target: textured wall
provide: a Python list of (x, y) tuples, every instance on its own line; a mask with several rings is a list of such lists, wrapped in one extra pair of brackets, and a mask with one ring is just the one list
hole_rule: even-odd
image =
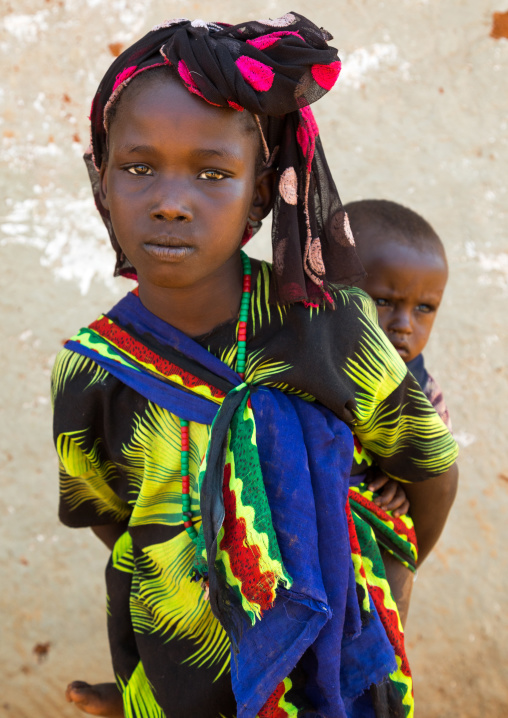
[[(489, 0), (312, 0), (301, 1), (293, 7), (331, 31), (345, 63), (338, 87), (315, 108), (328, 158), (344, 201), (366, 197), (389, 198), (409, 205), (423, 214), (443, 237), (452, 267), (449, 287), (427, 353), (427, 363), (446, 391), (461, 452), (461, 490), (440, 545), (420, 573), (415, 589), (407, 636), (414, 671), (419, 718), (506, 716), (508, 712), (506, 617), (507, 561), (508, 460), (504, 456), (508, 418), (506, 303), (508, 299), (508, 257), (507, 218), (508, 40), (491, 38), (492, 12), (508, 10)], [(113, 261), (102, 225), (94, 210), (80, 156), (87, 141), (86, 115), (95, 88), (114, 51), (165, 18), (183, 16), (231, 20), (279, 15), (291, 8), (277, 1), (254, 3), (243, 0), (187, 1), (135, 0), (1, 0), (0, 35), (0, 134), (2, 138), (0, 212), (2, 335), (0, 354), (3, 381), (0, 450), (1, 676), (0, 715), (24, 718), (76, 715), (63, 701), (62, 690), (69, 679), (108, 680), (111, 676), (105, 633), (103, 570), (107, 553), (86, 530), (72, 531), (58, 526), (56, 464), (52, 448), (48, 387), (50, 368), (61, 342), (124, 293), (129, 283), (110, 278)], [(268, 256), (269, 234), (265, 230), (252, 242), (252, 254)]]

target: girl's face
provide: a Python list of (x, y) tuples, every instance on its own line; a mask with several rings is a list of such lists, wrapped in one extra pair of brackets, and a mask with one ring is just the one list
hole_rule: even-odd
[(135, 87), (125, 96), (110, 129), (108, 161), (101, 169), (102, 204), (109, 210), (116, 237), (123, 251), (137, 271), (140, 287), (189, 288), (214, 275), (224, 276), (224, 267), (230, 265), (237, 269), (238, 252), (248, 218), (261, 220), (268, 211), (269, 199), (263, 174), (256, 178), (256, 162), (259, 150), (259, 136), (247, 123), (241, 113), (213, 107), (190, 93), (175, 79), (162, 80), (154, 78)]

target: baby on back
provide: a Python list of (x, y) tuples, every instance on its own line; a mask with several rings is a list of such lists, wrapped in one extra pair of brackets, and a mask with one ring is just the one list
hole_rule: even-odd
[(358, 284), (372, 297), (376, 305), (380, 326), (420, 385), (423, 391), (446, 425), (450, 428), (449, 415), (439, 386), (426, 370), (422, 353), (428, 341), (444, 292), (448, 277), (448, 266), (445, 251), (441, 240), (427, 221), (413, 211), (397, 203), (385, 200), (361, 200), (345, 206), (355, 239), (358, 253), (367, 273), (366, 278)]
[[(444, 292), (448, 277), (448, 265), (443, 244), (429, 223), (413, 211), (397, 203), (385, 200), (362, 200), (345, 205), (355, 239), (357, 251), (367, 274), (357, 285), (373, 298), (376, 307), (380, 326), (420, 385), (421, 389), (447, 427), (451, 430), (449, 414), (438, 384), (427, 372), (422, 353), (428, 341)], [(373, 465), (365, 478), (360, 474), (352, 479), (353, 485), (363, 478), (370, 491), (374, 492), (372, 500), (377, 506), (397, 517), (412, 511), (404, 488), (399, 482), (391, 480)], [(383, 548), (381, 552), (388, 582), (400, 613), (402, 624), (406, 623), (413, 583), (411, 572)], [(361, 453), (358, 458), (359, 466), (353, 466), (353, 472), (362, 470)]]

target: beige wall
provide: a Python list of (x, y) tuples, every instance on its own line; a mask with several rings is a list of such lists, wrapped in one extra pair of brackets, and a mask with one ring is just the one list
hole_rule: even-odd
[[(507, 586), (508, 460), (505, 455), (508, 417), (506, 304), (508, 300), (507, 174), (508, 94), (508, 41), (489, 38), (492, 11), (508, 9), (488, 0), (300, 0), (291, 8), (277, 0), (258, 3), (236, 0), (162, 2), (158, 0), (0, 0), (2, 170), (0, 204), (2, 333), (0, 347), (3, 398), (0, 439), (1, 684), (0, 715), (31, 718), (75, 715), (63, 701), (62, 690), (69, 679), (108, 680), (111, 676), (105, 633), (103, 570), (107, 554), (86, 530), (72, 531), (59, 526), (56, 516), (57, 486), (48, 391), (50, 367), (61, 342), (112, 304), (129, 286), (110, 278), (113, 259), (91, 199), (80, 154), (87, 141), (86, 116), (96, 84), (111, 59), (109, 43), (127, 43), (159, 21), (178, 15), (235, 21), (298, 10), (331, 31), (346, 63), (337, 88), (315, 108), (329, 160), (344, 201), (365, 197), (389, 198), (409, 205), (429, 219), (444, 240), (451, 264), (451, 282), (426, 355), (428, 366), (444, 387), (461, 450), (461, 490), (444, 536), (417, 579), (407, 641), (413, 665), (419, 718), (508, 716), (506, 605)], [(266, 231), (252, 243), (254, 255), (269, 251)], [(50, 643), (46, 659), (38, 660), (33, 647)]]

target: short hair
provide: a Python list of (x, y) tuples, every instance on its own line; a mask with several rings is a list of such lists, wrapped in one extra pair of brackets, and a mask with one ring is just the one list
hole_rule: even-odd
[(438, 250), (445, 259), (446, 255), (442, 241), (429, 223), (414, 211), (400, 204), (386, 200), (367, 199), (348, 203), (344, 208), (348, 215), (352, 231), (359, 250), (366, 248), (364, 240), (366, 236), (372, 238), (373, 231), (382, 242), (385, 238), (423, 250)]

